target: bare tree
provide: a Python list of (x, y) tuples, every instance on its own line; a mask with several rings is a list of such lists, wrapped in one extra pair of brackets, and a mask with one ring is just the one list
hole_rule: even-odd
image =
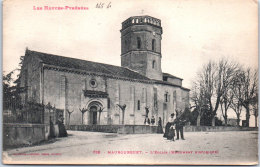
[[(230, 105), (229, 99), (232, 97), (228, 97), (228, 93), (231, 85), (233, 81), (233, 75), (234, 75), (237, 68), (237, 64), (227, 60), (228, 59), (222, 59), (221, 61), (215, 62), (211, 61), (203, 67), (202, 71), (199, 73), (198, 77), (198, 81), (200, 85), (200, 89), (202, 89), (202, 91), (210, 112), (210, 117), (212, 122), (211, 125), (215, 127), (215, 117), (219, 107), (220, 103), (224, 104), (223, 105), (223, 112), (226, 118), (227, 118), (227, 114), (225, 114)], [(226, 107), (225, 105), (226, 102)]]
[(205, 97), (203, 89), (200, 84), (201, 83), (195, 82), (193, 88), (192, 87), (191, 101), (195, 104), (194, 108), (195, 107), (198, 113), (197, 119), (196, 121), (196, 125), (199, 126), (200, 126), (200, 121), (203, 114), (205, 110), (204, 109), (205, 106), (207, 106)]
[(88, 109), (82, 108), (83, 109), (79, 108), (80, 112), (81, 110), (82, 116), (82, 125), (83, 123), (84, 114), (87, 110), (88, 112)]
[(209, 105), (210, 117), (212, 121), (212, 126), (215, 126), (215, 121), (214, 119), (220, 102), (220, 98), (222, 94), (222, 87), (219, 76), (220, 71), (218, 71), (218, 67), (216, 63), (210, 61), (207, 65), (203, 67), (203, 70), (201, 74), (200, 75), (200, 82), (205, 95), (206, 103)]
[(239, 69), (234, 76), (234, 79), (232, 84), (231, 89), (233, 96), (233, 100), (232, 98), (230, 108), (236, 113), (237, 121), (237, 126), (240, 126), (240, 118), (242, 110), (242, 106), (243, 107), (239, 99), (243, 98), (242, 97), (242, 85), (238, 83), (238, 78), (241, 72)]
[(242, 109), (242, 105), (240, 101), (236, 98), (233, 98), (233, 100), (231, 102), (230, 108), (236, 113), (237, 119), (237, 126), (240, 126), (240, 118)]
[(123, 105), (117, 104), (122, 111), (122, 124), (124, 124), (124, 118), (125, 114), (126, 104)]
[(228, 109), (229, 109), (232, 102), (233, 97), (231, 96), (233, 95), (229, 96), (226, 94), (224, 94), (220, 101), (220, 106), (223, 118), (224, 118), (225, 126), (227, 126), (227, 125), (228, 113), (227, 115)]
[(146, 115), (144, 116), (148, 117), (149, 111), (149, 106), (146, 106), (145, 109)]
[[(245, 108), (246, 112), (246, 126), (249, 127), (250, 111), (250, 105), (254, 103), (254, 100), (257, 95), (257, 87), (258, 79), (257, 75), (258, 75), (256, 68), (255, 70), (248, 68), (245, 70), (241, 68), (241, 69), (236, 75), (237, 88), (235, 92), (235, 95), (236, 97), (244, 108)], [(238, 89), (240, 90), (237, 90)]]
[(222, 95), (220, 99), (220, 104), (223, 117), (225, 122), (225, 126), (227, 126), (227, 121), (228, 115), (227, 113), (229, 109), (231, 106), (234, 96), (233, 87), (235, 78), (235, 75), (239, 69), (239, 65), (236, 63), (230, 62), (226, 60), (222, 60), (219, 65), (220, 71), (222, 68), (222, 78), (223, 90)]
[(101, 106), (98, 111), (99, 113), (99, 115), (98, 122), (100, 126), (100, 120), (101, 114), (104, 109), (105, 108), (101, 108)]
[(258, 91), (257, 91), (256, 95), (253, 99), (252, 102), (251, 106), (252, 105), (253, 114), (255, 118), (255, 127), (257, 127), (258, 112)]
[(74, 111), (75, 110), (69, 111), (67, 108), (67, 111), (69, 115), (68, 125), (70, 125), (70, 117), (71, 115)]

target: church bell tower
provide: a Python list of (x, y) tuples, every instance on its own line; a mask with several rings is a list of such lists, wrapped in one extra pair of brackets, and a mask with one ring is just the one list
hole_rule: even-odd
[(138, 72), (142, 74), (151, 79), (162, 80), (161, 59), (161, 41), (162, 29), (160, 20), (149, 16), (135, 16), (129, 18), (122, 23), (121, 36), (121, 67), (125, 67)]

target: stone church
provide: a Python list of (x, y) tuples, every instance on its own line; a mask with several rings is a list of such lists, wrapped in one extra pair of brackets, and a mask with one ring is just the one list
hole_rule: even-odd
[[(21, 85), (19, 86), (27, 88), (21, 95), (23, 102), (33, 101), (39, 103), (45, 104), (50, 104), (61, 111), (65, 124), (75, 125), (79, 125), (83, 124), (88, 125), (96, 124), (105, 125), (125, 124), (132, 125), (143, 125), (146, 114), (150, 119), (154, 115), (156, 123), (161, 116), (164, 126), (170, 114), (175, 112), (177, 108), (183, 111), (185, 107), (189, 107), (189, 89), (182, 87), (182, 79), (173, 75), (167, 73), (163, 73), (161, 69), (161, 51), (162, 29), (160, 20), (149, 16), (137, 16), (129, 18), (122, 23), (121, 36), (121, 66), (117, 66), (55, 55), (30, 50), (26, 49), (25, 55), (20, 77)], [(45, 115), (46, 119), (50, 111), (46, 110)], [(122, 110), (123, 105), (124, 111)]]

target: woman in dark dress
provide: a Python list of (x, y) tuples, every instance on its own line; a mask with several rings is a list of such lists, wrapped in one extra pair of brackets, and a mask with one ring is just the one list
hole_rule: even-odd
[(60, 117), (57, 122), (58, 123), (59, 133), (59, 137), (67, 137), (68, 135), (64, 124), (63, 123), (63, 117)]
[(168, 135), (167, 140), (171, 140), (174, 141), (175, 133), (175, 129), (174, 125), (171, 125), (170, 129), (169, 127), (169, 131)]
[(161, 117), (159, 117), (158, 125), (157, 129), (157, 133), (162, 134), (163, 133), (162, 122)]
[(174, 118), (173, 120), (174, 114), (172, 113), (169, 119), (168, 120), (168, 121), (165, 128), (165, 132), (163, 137), (168, 138), (168, 136), (171, 125), (173, 125)]

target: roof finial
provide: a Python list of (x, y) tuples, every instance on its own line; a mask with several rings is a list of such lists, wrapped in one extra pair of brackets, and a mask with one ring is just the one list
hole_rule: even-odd
[(141, 13), (142, 14), (144, 14), (144, 10), (142, 8)]

